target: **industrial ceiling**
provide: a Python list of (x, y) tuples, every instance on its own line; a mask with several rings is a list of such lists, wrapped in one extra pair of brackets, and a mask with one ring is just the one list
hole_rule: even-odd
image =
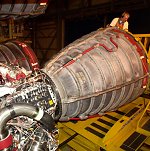
[(86, 16), (99, 15), (112, 13), (116, 13), (121, 12), (125, 10), (131, 11), (135, 10), (148, 9), (150, 5), (150, 0), (50, 0), (49, 3), (49, 5), (46, 11), (45, 17), (50, 17), (61, 16), (64, 18), (84, 17)]

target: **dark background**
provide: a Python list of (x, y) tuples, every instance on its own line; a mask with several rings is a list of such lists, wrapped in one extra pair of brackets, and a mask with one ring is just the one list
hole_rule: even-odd
[[(84, 18), (70, 20), (66, 20), (65, 27), (65, 45), (66, 45), (81, 37), (82, 36), (91, 32), (98, 29), (99, 28), (104, 27), (104, 16), (102, 15), (100, 16), (91, 16), (87, 18), (83, 17)], [(130, 13), (130, 17), (128, 21), (129, 23), (129, 31), (134, 34), (150, 34), (150, 9), (144, 9), (140, 10), (128, 11)], [(116, 17), (120, 17), (122, 13), (115, 13), (111, 14), (107, 14), (107, 18), (106, 23), (109, 24), (112, 20), (112, 19)]]

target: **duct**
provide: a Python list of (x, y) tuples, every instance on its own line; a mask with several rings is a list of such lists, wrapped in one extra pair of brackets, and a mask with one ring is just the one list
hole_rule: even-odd
[(136, 41), (132, 35), (126, 32), (113, 27), (112, 28), (100, 29), (87, 35), (86, 35), (72, 43), (66, 47), (56, 56), (45, 65), (44, 70), (52, 80), (55, 84), (58, 92), (59, 93), (62, 106), (62, 113), (60, 121), (67, 120), (73, 117), (78, 117), (81, 119), (86, 119), (90, 115), (98, 114), (102, 114), (106, 112), (115, 110), (121, 106), (130, 102), (134, 100), (143, 93), (146, 87), (149, 72), (147, 60), (143, 47)]
[(39, 15), (45, 13), (46, 7), (47, 9), (48, 1), (49, 0), (31, 0), (33, 1), (29, 0), (24, 1), (20, 0), (5, 0), (0, 3), (0, 19), (13, 17), (15, 19), (26, 18), (31, 16), (34, 17)]
[[(5, 107), (6, 108), (1, 109), (0, 114), (0, 145), (1, 143), (0, 150), (4, 149), (5, 151), (7, 146), (9, 149), (12, 144), (13, 146), (12, 137), (6, 127), (7, 122), (12, 119), (18, 116), (25, 116), (29, 117), (38, 121), (44, 125), (44, 128), (49, 129), (47, 130), (52, 131), (53, 128), (54, 130), (54, 122), (52, 118), (48, 113), (44, 113), (44, 111), (39, 108), (33, 106), (25, 103), (18, 103), (13, 105)], [(8, 145), (5, 145), (6, 144)]]

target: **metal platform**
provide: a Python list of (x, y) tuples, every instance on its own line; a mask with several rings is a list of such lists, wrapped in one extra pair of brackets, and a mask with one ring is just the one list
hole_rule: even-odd
[(59, 150), (62, 151), (70, 151), (74, 150), (81, 151), (96, 151), (101, 150), (114, 151), (124, 151), (122, 150), (131, 151), (146, 151), (150, 150), (150, 116), (146, 107), (146, 105), (148, 106), (149, 99), (143, 98), (144, 97), (140, 97), (133, 102), (124, 106), (113, 112), (107, 113), (101, 116), (89, 119), (82, 121), (74, 121), (64, 122), (58, 123), (58, 127), (60, 131), (59, 138)]

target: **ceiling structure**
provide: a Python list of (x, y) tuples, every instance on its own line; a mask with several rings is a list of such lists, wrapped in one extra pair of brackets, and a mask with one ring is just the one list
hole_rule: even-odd
[[(45, 14), (44, 13), (44, 18), (52, 18), (57, 16), (61, 17), (60, 16), (66, 19), (71, 19), (75, 18), (91, 16), (96, 15), (102, 15), (112, 13), (116, 13), (121, 12), (125, 10), (131, 11), (134, 10), (148, 9), (150, 6), (150, 0), (50, 0), (49, 3), (48, 7)], [(42, 17), (43, 19), (43, 16)]]

